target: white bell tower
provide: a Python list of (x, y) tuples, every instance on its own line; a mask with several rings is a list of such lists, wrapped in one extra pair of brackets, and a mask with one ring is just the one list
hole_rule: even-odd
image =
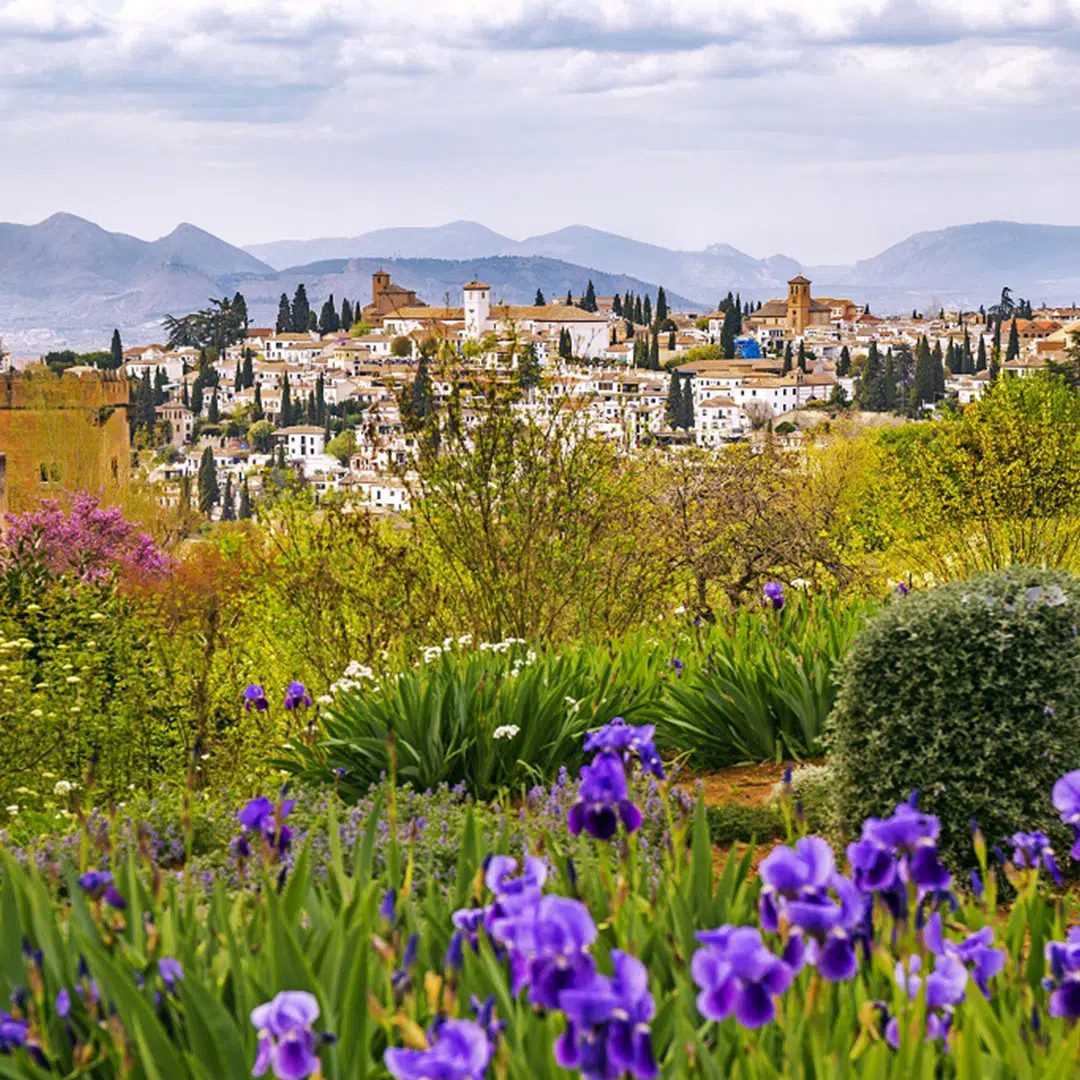
[(484, 283), (474, 280), (464, 286), (464, 305), (466, 329), (466, 335), (473, 339), (479, 339), (485, 331), (490, 312), (490, 287)]

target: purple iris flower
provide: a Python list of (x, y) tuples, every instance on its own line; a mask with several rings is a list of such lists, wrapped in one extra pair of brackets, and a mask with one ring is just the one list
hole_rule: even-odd
[(589, 984), (595, 972), (594, 963), (587, 950), (597, 939), (597, 929), (587, 908), (579, 901), (558, 896), (545, 896), (533, 907), (516, 915), (495, 920), (491, 930), (493, 938), (510, 951), (514, 994), (527, 984), (530, 988), (530, 1002), (551, 1010), (559, 1008), (559, 995), (564, 990)]
[(395, 917), (396, 907), (396, 891), (392, 886), (386, 890), (379, 908), (379, 914), (382, 919), (389, 923), (393, 923)]
[(763, 885), (759, 903), (761, 927), (767, 931), (774, 932), (779, 930), (779, 906), (783, 901), (816, 894), (827, 889), (836, 871), (833, 852), (828, 842), (819, 837), (806, 837), (798, 840), (794, 847), (777, 847), (761, 864), (759, 872)]
[(269, 845), (276, 850), (280, 856), (284, 856), (290, 846), (292, 835), (291, 829), (284, 823), (295, 805), (295, 800), (284, 799), (278, 808), (269, 798), (259, 797), (248, 802), (243, 809), (238, 812), (237, 817), (242, 827), (249, 832), (261, 834)]
[(560, 1006), (568, 1021), (567, 1029), (555, 1044), (555, 1059), (562, 1068), (579, 1070), (584, 1080), (605, 1080), (628, 1073), (639, 1080), (651, 1080), (659, 1074), (653, 1051), (649, 1024), (655, 1014), (655, 1002), (649, 990), (647, 970), (639, 960), (615, 949), (611, 954), (614, 971), (612, 979), (596, 974), (588, 984), (563, 991), (560, 996)]
[(395, 1080), (482, 1080), (492, 1056), (493, 1048), (487, 1033), (478, 1023), (466, 1020), (452, 1020), (442, 1023), (433, 1034), (432, 1045), (426, 1050), (390, 1048), (385, 1051), (384, 1064)]
[(285, 709), (289, 711), (309, 708), (312, 704), (312, 700), (308, 693), (304, 684), (294, 680), (288, 686), (284, 703)]
[(699, 1012), (708, 1020), (721, 1021), (733, 1014), (741, 1025), (748, 1028), (757, 1028), (773, 1020), (775, 1013), (774, 997), (785, 992), (793, 979), (792, 968), (766, 948), (756, 928), (726, 925), (716, 930), (701, 932), (695, 936), (705, 946), (694, 953), (691, 965), (692, 978), (701, 990), (697, 999)]
[(1008, 841), (1013, 847), (1012, 862), (1018, 869), (1045, 869), (1058, 885), (1062, 885), (1062, 876), (1056, 862), (1049, 838), (1042, 832), (1023, 833), (1018, 831)]
[(249, 684), (243, 692), (244, 710), (250, 712), (253, 708), (259, 712), (263, 712), (269, 710), (269, 704), (263, 686), (256, 684)]
[[(944, 955), (936, 957), (934, 971), (926, 979), (926, 1041), (941, 1040), (947, 1044), (952, 1015), (952, 1007), (961, 1004), (965, 997), (968, 972), (963, 963), (953, 955)], [(903, 962), (896, 962), (895, 977), (897, 983), (912, 1000), (918, 996), (922, 983), (921, 968), (922, 962), (918, 954), (908, 957), (907, 967)], [(886, 1027), (886, 1040), (895, 1048), (899, 1047), (900, 1037), (899, 1018), (893, 1017)]]
[(474, 994), (470, 998), (470, 1006), (474, 1014), (477, 1024), (486, 1031), (493, 1044), (497, 1041), (506, 1026), (506, 1022), (497, 1019), (495, 1013), (496, 998), (493, 993), (482, 1002)]
[[(631, 726), (622, 717), (618, 717), (586, 737), (584, 747), (585, 753), (613, 753), (619, 755), (626, 766), (630, 766), (633, 753), (637, 754), (642, 770), (655, 776), (661, 780), (665, 778), (665, 771), (655, 745), (655, 725)], [(675, 660), (681, 674), (682, 664)]]
[(963, 942), (954, 942), (945, 938), (943, 923), (940, 913), (935, 912), (928, 921), (924, 933), (924, 939), (927, 949), (936, 956), (951, 956), (964, 964), (984, 996), (989, 998), (988, 981), (1003, 969), (1006, 961), (1005, 950), (992, 948), (994, 937), (992, 928), (987, 926), (971, 934)]
[(126, 901), (114, 885), (113, 875), (107, 871), (87, 871), (80, 876), (78, 880), (79, 887), (95, 900), (103, 900), (111, 906), (119, 910), (126, 908)]
[(526, 857), (523, 861), (521, 874), (517, 874), (518, 861), (511, 856), (495, 855), (489, 859), (485, 874), (485, 885), (496, 896), (497, 916), (515, 915), (532, 906), (538, 901), (547, 878), (547, 867), (543, 859), (533, 856)]
[(9, 1054), (15, 1049), (26, 1045), (29, 1035), (29, 1022), (15, 1019), (8, 1014), (0, 1011), (0, 1053)]
[(1073, 1023), (1080, 1018), (1080, 926), (1069, 929), (1066, 942), (1049, 942), (1045, 947), (1045, 956), (1049, 964), (1050, 974), (1043, 981), (1044, 988), (1051, 991), (1048, 1009), (1051, 1016), (1064, 1018)]
[(311, 993), (283, 991), (269, 1002), (259, 1006), (251, 1012), (251, 1021), (258, 1031), (258, 1048), (252, 1076), (262, 1076), (271, 1068), (277, 1080), (303, 1080), (319, 1069), (320, 1063), (315, 1051), (315, 1037), (311, 1028), (319, 1014), (319, 1005)]
[(763, 591), (763, 601), (766, 606), (771, 606), (774, 611), (780, 611), (784, 606), (785, 602), (783, 586), (781, 582), (777, 581), (770, 581), (765, 584)]
[(865, 892), (889, 891), (894, 885), (912, 882), (922, 891), (949, 889), (952, 877), (937, 859), (937, 839), (940, 833), (939, 818), (917, 811), (914, 794), (911, 800), (898, 805), (893, 816), (887, 819), (869, 818), (864, 822), (861, 839), (847, 846), (847, 856), (853, 868), (855, 884)]
[(1052, 792), (1053, 803), (1063, 822), (1074, 827), (1074, 845), (1071, 851), (1071, 857), (1075, 860), (1080, 859), (1080, 770), (1067, 773), (1055, 782)]
[(69, 991), (63, 987), (58, 993), (56, 997), (55, 1004), (56, 1012), (59, 1017), (65, 1019), (69, 1017), (71, 1009), (71, 999)]
[(584, 830), (596, 839), (609, 840), (616, 835), (620, 820), (629, 834), (640, 827), (642, 819), (641, 811), (630, 801), (624, 765), (620, 757), (612, 752), (601, 752), (590, 765), (584, 766), (580, 770), (581, 781), (578, 800), (568, 814), (568, 827), (571, 834), (577, 836)]
[(158, 962), (159, 973), (168, 991), (175, 994), (177, 983), (183, 980), (184, 975), (182, 965), (175, 959), (163, 957)]

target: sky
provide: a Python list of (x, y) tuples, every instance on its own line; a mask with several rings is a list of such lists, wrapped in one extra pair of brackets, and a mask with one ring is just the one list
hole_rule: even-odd
[(381, 0), (0, 0), (0, 219), (31, 224), (61, 209), (151, 240), (187, 220), (235, 243), (356, 234), (381, 227), (474, 219), (516, 239), (578, 223), (685, 250), (727, 242), (759, 258), (780, 252), (809, 263), (839, 263), (871, 255), (916, 231), (993, 218), (1080, 225), (1080, 0), (680, 0)]

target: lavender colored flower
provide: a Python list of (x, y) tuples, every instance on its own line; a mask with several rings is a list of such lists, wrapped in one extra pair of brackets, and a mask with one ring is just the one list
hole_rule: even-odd
[(624, 766), (620, 756), (611, 752), (604, 752), (597, 755), (592, 764), (582, 767), (579, 800), (571, 809), (568, 816), (568, 829), (575, 836), (585, 831), (596, 839), (609, 840), (616, 835), (620, 820), (629, 834), (641, 826), (642, 816), (640, 811), (630, 800)]
[(1003, 969), (1006, 961), (1005, 950), (992, 948), (994, 937), (992, 928), (987, 926), (971, 934), (961, 942), (953, 942), (945, 937), (943, 923), (940, 913), (935, 912), (928, 921), (924, 933), (924, 939), (927, 949), (936, 956), (950, 956), (964, 964), (984, 996), (989, 998), (988, 981)]
[(560, 1067), (579, 1070), (584, 1080), (606, 1080), (628, 1073), (639, 1080), (650, 1080), (659, 1074), (652, 1046), (650, 1023), (655, 1013), (655, 1002), (649, 990), (647, 970), (639, 960), (615, 949), (611, 954), (614, 971), (612, 979), (597, 974), (586, 984), (563, 991), (558, 1002), (568, 1021), (567, 1029), (556, 1042), (555, 1057)]
[(244, 710), (250, 712), (253, 708), (260, 713), (269, 710), (269, 702), (266, 696), (264, 688), (260, 685), (256, 684), (249, 684), (243, 692)]
[(126, 901), (113, 884), (113, 875), (107, 871), (87, 871), (80, 876), (78, 880), (79, 887), (95, 900), (101, 900), (119, 910), (126, 908)]
[(172, 993), (176, 993), (176, 984), (183, 980), (184, 975), (182, 965), (174, 958), (162, 957), (158, 963), (159, 973), (167, 989)]
[[(947, 1044), (952, 1015), (952, 1007), (962, 1003), (965, 997), (968, 972), (963, 963), (951, 954), (936, 957), (934, 971), (926, 979), (926, 1041), (941, 1040)], [(917, 954), (908, 958), (907, 965), (898, 961), (895, 968), (895, 980), (910, 999), (918, 997), (922, 983), (922, 960)], [(886, 1039), (895, 1049), (900, 1045), (899, 1018), (893, 1017), (886, 1026)]]
[(304, 684), (298, 681), (293, 681), (288, 686), (284, 703), (285, 709), (289, 711), (310, 708), (312, 704), (312, 700)]
[(1043, 987), (1051, 992), (1048, 1009), (1051, 1016), (1062, 1018), (1074, 1023), (1080, 1018), (1080, 927), (1072, 927), (1068, 932), (1066, 942), (1053, 941), (1046, 944), (1044, 953), (1051, 973), (1043, 980)]
[(8, 1014), (0, 1011), (0, 1054), (10, 1054), (13, 1050), (26, 1045), (29, 1037), (29, 1024), (25, 1021), (15, 1019)]
[(389, 887), (386, 891), (380, 904), (379, 911), (380, 916), (386, 923), (393, 923), (396, 911), (396, 891), (393, 887)]
[(1013, 847), (1012, 864), (1019, 869), (1045, 869), (1058, 885), (1062, 884), (1062, 876), (1056, 862), (1049, 838), (1042, 832), (1023, 833), (1018, 831), (1008, 841)]
[(1074, 845), (1071, 851), (1071, 857), (1075, 860), (1080, 858), (1080, 769), (1066, 774), (1055, 782), (1052, 792), (1053, 803), (1063, 822), (1072, 826), (1074, 830)]
[(284, 799), (278, 807), (268, 798), (260, 797), (249, 801), (238, 813), (237, 817), (243, 829), (251, 833), (261, 834), (269, 845), (276, 850), (279, 856), (284, 856), (291, 844), (292, 832), (285, 822), (295, 805), (295, 800)]
[[(584, 747), (585, 753), (613, 753), (620, 756), (627, 767), (631, 764), (632, 755), (636, 752), (643, 772), (654, 774), (658, 779), (665, 779), (665, 770), (655, 746), (655, 725), (631, 726), (620, 716), (586, 736)], [(682, 666), (680, 662), (679, 667), (680, 674)]]
[(792, 968), (766, 948), (756, 928), (726, 925), (716, 930), (701, 932), (696, 935), (704, 947), (696, 951), (691, 961), (691, 975), (701, 991), (697, 999), (699, 1012), (708, 1020), (721, 1021), (733, 1014), (742, 1027), (756, 1028), (772, 1021), (775, 1015), (774, 998), (787, 990), (793, 978)]
[(251, 1012), (251, 1021), (258, 1032), (258, 1048), (252, 1076), (262, 1076), (271, 1068), (277, 1080), (303, 1080), (319, 1069), (320, 1063), (315, 1051), (315, 1038), (311, 1028), (319, 1014), (319, 1007), (314, 995), (299, 991), (283, 991), (269, 1002), (259, 1006)]
[(783, 586), (781, 582), (777, 581), (770, 581), (765, 584), (763, 591), (763, 601), (766, 606), (771, 606), (774, 611), (779, 611), (785, 606), (785, 600)]
[(395, 1080), (482, 1080), (492, 1056), (493, 1047), (485, 1029), (475, 1022), (466, 1020), (448, 1020), (429, 1034), (430, 1048), (425, 1050), (390, 1048), (385, 1051), (384, 1064)]
[(65, 1019), (69, 1017), (71, 1009), (71, 999), (69, 991), (63, 987), (57, 994), (55, 1001), (55, 1007), (57, 1015), (61, 1018)]
[(921, 890), (949, 889), (952, 877), (937, 858), (937, 839), (940, 833), (940, 819), (917, 811), (914, 794), (911, 800), (898, 805), (893, 816), (887, 819), (869, 818), (864, 822), (861, 839), (847, 846), (847, 857), (853, 868), (855, 884), (865, 892), (889, 891), (894, 885), (912, 882)]
[(595, 971), (594, 963), (587, 950), (597, 939), (597, 929), (587, 908), (579, 901), (557, 896), (544, 896), (531, 908), (513, 916), (496, 919), (491, 928), (492, 938), (510, 951), (514, 994), (527, 984), (530, 988), (530, 1002), (545, 1008), (559, 1008), (559, 994), (564, 990), (590, 983)]

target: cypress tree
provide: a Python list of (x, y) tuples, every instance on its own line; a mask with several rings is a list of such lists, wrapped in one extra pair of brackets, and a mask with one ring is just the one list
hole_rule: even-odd
[(539, 384), (541, 376), (541, 369), (535, 346), (531, 341), (526, 346), (519, 361), (516, 373), (516, 380), (519, 388), (527, 392), (532, 390)]
[(322, 425), (327, 419), (327, 413), (325, 397), (325, 391), (324, 376), (321, 372), (316, 380), (315, 403), (315, 422)]
[(851, 359), (849, 350), (846, 344), (842, 348), (836, 366), (836, 373), (838, 377), (845, 377), (849, 375), (851, 368)]
[(977, 354), (977, 360), (975, 366), (975, 372), (980, 372), (987, 369), (987, 354), (985, 340), (980, 333)]
[(865, 365), (857, 379), (856, 396), (860, 408), (867, 411), (880, 412), (885, 410), (885, 370), (876, 341), (871, 341)]
[(667, 319), (669, 314), (665, 291), (662, 285), (658, 289), (656, 304), (656, 321), (659, 327), (663, 326)]
[(341, 328), (333, 294), (330, 295), (321, 308), (318, 325), (319, 334), (325, 335), (337, 332)]
[(237, 359), (234, 378), (234, 390), (238, 392), (243, 388), (243, 375), (240, 361)]
[(737, 316), (730, 306), (725, 313), (724, 321), (722, 326), (720, 342), (724, 358), (729, 359), (735, 357), (735, 345), (736, 333), (735, 328)]
[(242, 388), (246, 389), (251, 388), (254, 384), (254, 377), (252, 351), (249, 347), (244, 350), (244, 356), (242, 372)]
[(148, 367), (143, 371), (136, 394), (135, 405), (135, 421), (133, 426), (137, 428), (142, 427), (146, 431), (148, 436), (152, 435), (156, 418), (154, 403), (154, 392), (149, 373)]
[(417, 425), (422, 425), (432, 413), (432, 390), (427, 357), (422, 355), (413, 382), (410, 393), (411, 414)]
[(318, 320), (315, 313), (312, 309), (309, 314), (308, 332), (317, 332), (318, 326)]
[(1011, 323), (1006, 356), (1006, 362), (1012, 361), (1019, 358), (1020, 348), (1017, 320), (1014, 316)]
[(287, 371), (282, 380), (281, 401), (278, 422), (278, 427), (287, 427), (292, 425), (292, 416), (291, 393)]
[(677, 372), (672, 372), (669, 385), (669, 389), (665, 407), (665, 420), (669, 428), (674, 429), (681, 425), (684, 409), (682, 399), (682, 380)]
[(280, 469), (286, 469), (285, 444), (285, 440), (278, 441), (276, 457), (276, 467)]
[(887, 352), (884, 366), (883, 385), (883, 411), (891, 412), (896, 410), (899, 403), (898, 384), (896, 376), (895, 363), (891, 347)]
[(182, 381), (181, 401), (184, 406), (190, 408), (190, 403), (188, 387), (186, 380)]
[(676, 331), (673, 329), (668, 332), (667, 348), (669, 352), (675, 352), (676, 348)]
[(309, 391), (304, 403), (304, 422), (308, 425), (314, 426), (315, 422), (315, 404), (313, 394)]
[[(793, 365), (793, 351), (791, 342), (789, 339), (785, 344), (783, 359), (782, 373), (786, 375), (791, 372)], [(725, 323), (726, 326), (726, 318)]]
[(240, 340), (247, 332), (249, 325), (249, 315), (245, 297), (237, 290), (229, 307), (230, 315), (233, 326), (232, 333), (234, 340)]
[(215, 388), (212, 393), (208, 409), (208, 421), (212, 424), (218, 424), (220, 419), (217, 390)]
[(695, 414), (694, 401), (692, 387), (692, 376), (686, 375), (681, 394), (682, 402), (682, 416), (681, 425), (684, 429), (691, 430), (695, 427)]
[(594, 285), (590, 278), (587, 283), (587, 287), (581, 305), (582, 309), (589, 312), (596, 312), (598, 309)]
[(660, 370), (659, 355), (659, 342), (657, 333), (653, 333), (651, 337), (649, 357), (649, 366), (651, 370)]
[(917, 346), (915, 364), (914, 403), (916, 408), (926, 405), (932, 405), (934, 398), (934, 384), (933, 357), (927, 339), (924, 334), (920, 339)]
[(633, 322), (628, 319), (625, 323), (625, 336), (627, 340), (634, 338), (636, 331)]
[(191, 410), (196, 417), (201, 416), (203, 408), (204, 398), (203, 386), (200, 378), (197, 376), (192, 385), (191, 399), (190, 406)]
[(574, 303), (571, 291), (568, 287), (568, 291), (564, 303), (565, 306), (573, 306)]
[(164, 404), (167, 399), (166, 382), (166, 378), (164, 370), (159, 367), (156, 373), (155, 377), (153, 399), (155, 407)]
[(943, 354), (940, 341), (940, 338), (936, 343), (932, 356), (933, 366), (935, 396), (945, 394), (946, 387), (945, 382), (945, 372)]
[(257, 383), (254, 388), (253, 413), (253, 419), (257, 421), (265, 418), (261, 395), (261, 387)]
[(290, 332), (292, 328), (292, 317), (291, 310), (287, 294), (282, 292), (279, 302), (279, 309), (276, 321), (275, 332), (279, 334), (283, 333)]
[(797, 357), (797, 363), (800, 370), (805, 374), (807, 369), (806, 365), (807, 361), (806, 352), (804, 341), (800, 338)]
[(231, 475), (227, 475), (222, 500), (222, 508), (221, 521), (231, 521), (235, 520), (235, 503), (232, 485), (232, 479)]
[(950, 337), (945, 354), (945, 363), (950, 373), (957, 374), (959, 370), (959, 366), (956, 361), (956, 357), (953, 340)]
[(538, 286), (534, 299), (534, 306), (539, 307), (546, 306), (546, 300), (541, 289)]
[(643, 317), (642, 321), (643, 325), (652, 325), (652, 307), (650, 297), (646, 294), (643, 304)]
[(252, 516), (250, 496), (247, 477), (245, 476), (240, 490), (238, 516), (239, 520), (249, 520)]
[(109, 365), (113, 370), (118, 369), (123, 365), (123, 348), (119, 331), (118, 329), (114, 329), (111, 340)]
[(645, 325), (644, 311), (641, 298), (641, 296), (635, 297), (634, 314), (634, 322), (638, 325)]
[(212, 509), (220, 500), (220, 492), (217, 480), (215, 463), (212, 449), (208, 446), (204, 449), (200, 464), (198, 476), (199, 492), (199, 508), (202, 513), (209, 515)]
[[(616, 316), (621, 317), (623, 313), (622, 301), (620, 295), (616, 292), (613, 298), (612, 312)], [(542, 296), (542, 294), (538, 291), (538, 296)]]
[(354, 321), (353, 308), (347, 298), (343, 298), (340, 317), (340, 330), (345, 331), (350, 330)]
[(291, 328), (294, 333), (305, 333), (311, 329), (311, 318), (312, 314), (306, 292), (305, 285), (301, 282), (297, 287), (291, 307)]
[(643, 369), (647, 369), (648, 365), (648, 343), (645, 337), (637, 337), (634, 342), (633, 357), (633, 364), (635, 368)]
[(635, 312), (634, 309), (633, 296), (628, 289), (624, 296), (622, 311), (623, 317), (629, 322), (633, 322)]

